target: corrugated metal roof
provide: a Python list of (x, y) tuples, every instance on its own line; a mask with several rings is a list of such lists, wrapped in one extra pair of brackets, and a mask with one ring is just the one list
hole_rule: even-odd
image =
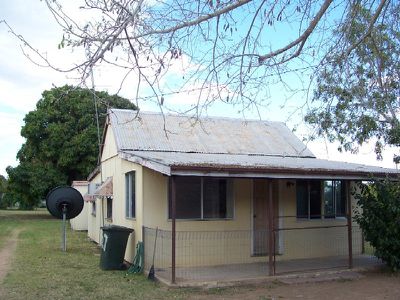
[(109, 114), (119, 153), (123, 158), (142, 165), (167, 175), (180, 174), (202, 174), (221, 173), (245, 176), (283, 177), (290, 178), (335, 178), (364, 179), (373, 175), (381, 177), (388, 175), (393, 176), (399, 175), (398, 170), (341, 162), (318, 159), (307, 148), (283, 123), (262, 121), (245, 121), (237, 119), (223, 118), (206, 118), (196, 121), (184, 116), (137, 112), (130, 110), (112, 109)]
[(281, 122), (256, 121), (244, 121), (239, 119), (225, 118), (203, 118), (196, 121), (185, 116), (177, 115), (164, 115), (157, 113), (148, 113), (129, 110), (112, 109), (109, 113), (110, 119), (119, 151), (128, 150), (198, 153), (241, 154), (256, 154), (278, 156), (305, 157), (315, 157), (311, 151)]
[(138, 157), (142, 159), (153, 163), (167, 166), (172, 170), (186, 169), (185, 167), (195, 168), (198, 167), (206, 169), (208, 168), (221, 171), (228, 170), (241, 172), (241, 170), (247, 170), (262, 171), (266, 173), (276, 173), (287, 174), (292, 172), (308, 174), (314, 178), (317, 173), (321, 178), (325, 174), (331, 177), (336, 174), (342, 177), (347, 174), (355, 178), (367, 178), (370, 176), (399, 175), (398, 170), (351, 163), (332, 161), (313, 158), (295, 157), (276, 157), (256, 155), (207, 154), (185, 153), (178, 154), (170, 152), (138, 151), (125, 151), (126, 158), (133, 157)]

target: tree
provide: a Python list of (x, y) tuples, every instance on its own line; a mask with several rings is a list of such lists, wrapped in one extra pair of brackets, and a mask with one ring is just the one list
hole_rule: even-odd
[[(35, 110), (28, 113), (24, 118), (25, 124), (22, 128), (21, 134), (26, 140), (17, 154), (20, 163), (16, 168), (8, 167), (7, 171), (9, 179), (7, 193), (9, 198), (14, 203), (18, 202), (22, 208), (32, 208), (42, 199), (44, 199), (48, 191), (55, 186), (69, 184), (74, 180), (84, 180), (97, 164), (100, 143), (99, 139), (105, 122), (107, 107), (136, 109), (136, 106), (127, 100), (116, 96), (111, 96), (104, 92), (95, 92), (91, 90), (68, 86), (63, 86), (42, 92), (42, 97), (38, 102)], [(96, 110), (98, 114), (98, 121), (96, 117)]]
[(3, 198), (7, 187), (7, 182), (6, 178), (2, 175), (0, 175), (0, 208), (6, 208), (7, 206)]
[[(324, 67), (320, 69), (317, 75), (317, 88), (314, 94), (314, 105), (307, 114), (306, 121), (315, 126), (319, 135), (325, 136), (331, 141), (336, 140), (340, 142), (340, 149), (357, 152), (359, 145), (372, 140), (375, 144), (375, 151), (379, 159), (384, 145), (400, 146), (400, 125), (399, 120), (400, 98), (400, 25), (399, 16), (400, 2), (393, 6), (390, 6), (386, 12), (386, 22), (381, 22), (374, 28), (368, 27), (374, 17), (367, 9), (360, 5), (355, 5), (347, 17), (348, 21), (335, 34), (344, 43), (336, 47), (347, 48), (350, 44), (356, 44), (354, 51), (345, 55), (334, 53), (326, 57)], [(366, 32), (370, 33), (366, 37), (364, 43), (356, 43)]]
[[(131, 0), (87, 0), (73, 12), (67, 10), (68, 4), (57, 0), (45, 0), (46, 5), (64, 32), (59, 44), (60, 48), (84, 49), (85, 59), (62, 71), (79, 71), (83, 82), (88, 78), (95, 66), (104, 64), (118, 67), (126, 74), (134, 73), (138, 76), (136, 100), (154, 99), (161, 108), (168, 108), (168, 95), (187, 92), (198, 94), (198, 103), (187, 110), (199, 114), (215, 101), (221, 101), (238, 106), (241, 111), (266, 104), (269, 86), (284, 80), (284, 74), (297, 71), (299, 78), (308, 86), (307, 78), (313, 74), (325, 56), (332, 51), (351, 54), (355, 48), (366, 40), (379, 24), (388, 22), (388, 12), (395, 13), (396, 0), (351, 0), (345, 1), (321, 0), (307, 0), (291, 1), (285, 0), (263, 1), (241, 0), (183, 0), (155, 1)], [(351, 9), (356, 3), (369, 8), (371, 16), (368, 26), (363, 28), (358, 38), (344, 48), (335, 47), (338, 40), (332, 38), (332, 32), (340, 26), (352, 30), (347, 16), (358, 18), (359, 11)], [(38, 64), (49, 66), (61, 71), (60, 67), (56, 65), (4, 22), (12, 34), (23, 42), (27, 52), (31, 52), (30, 58)], [(90, 15), (90, 21), (81, 16), (83, 11), (85, 16)], [(184, 65), (178, 72), (177, 65)]]
[(48, 163), (31, 162), (27, 161), (21, 163), (16, 167), (7, 167), (8, 178), (8, 186), (5, 197), (7, 206), (17, 206), (21, 209), (25, 209), (30, 210), (37, 206), (41, 200), (45, 199), (46, 194), (54, 187), (67, 184), (67, 176), (61, 172), (55, 167)]
[(377, 181), (368, 185), (364, 184), (360, 184), (360, 192), (355, 195), (361, 210), (355, 212), (355, 219), (360, 226), (364, 234), (366, 240), (374, 247), (376, 256), (384, 261), (389, 266), (392, 271), (400, 271), (400, 186), (398, 182), (382, 181)]

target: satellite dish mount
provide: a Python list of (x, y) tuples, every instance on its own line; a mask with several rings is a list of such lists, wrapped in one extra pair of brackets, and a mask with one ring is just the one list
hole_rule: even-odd
[(82, 211), (84, 202), (81, 194), (75, 189), (71, 187), (56, 187), (49, 192), (46, 198), (46, 205), (48, 210), (53, 216), (57, 218), (62, 219), (62, 230), (61, 247), (62, 251), (66, 252), (66, 223), (67, 219), (71, 219), (77, 216)]

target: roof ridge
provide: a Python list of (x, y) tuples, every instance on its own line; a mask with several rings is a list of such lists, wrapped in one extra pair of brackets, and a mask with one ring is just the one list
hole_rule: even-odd
[(272, 157), (293, 158), (309, 158), (316, 159), (316, 157), (315, 156), (303, 155), (305, 156), (297, 155), (298, 156), (292, 155), (273, 154), (253, 153), (241, 153), (215, 152), (211, 152), (189, 151), (170, 150), (150, 149), (122, 149), (119, 151), (124, 152), (134, 152), (138, 151), (143, 152), (149, 152), (170, 153), (178, 153), (195, 154), (216, 155), (234, 155), (253, 156)]
[[(236, 122), (253, 123), (271, 123), (282, 124), (286, 125), (286, 123), (282, 121), (274, 121), (263, 119), (255, 119), (251, 118), (247, 119), (245, 118), (221, 116), (212, 116), (206, 115), (208, 116), (199, 116), (198, 120), (200, 121), (205, 120), (224, 120)], [(186, 114), (175, 113), (167, 112), (169, 113), (164, 113), (164, 114), (164, 116), (169, 117), (173, 117), (191, 119), (196, 119), (196, 117)], [(139, 117), (142, 115), (147, 115), (162, 116), (163, 114), (163, 113), (154, 111), (145, 111), (139, 110), (139, 114), (138, 112)], [(137, 111), (130, 109), (125, 109), (111, 108), (108, 110), (113, 111), (123, 111), (128, 112), (137, 113)]]

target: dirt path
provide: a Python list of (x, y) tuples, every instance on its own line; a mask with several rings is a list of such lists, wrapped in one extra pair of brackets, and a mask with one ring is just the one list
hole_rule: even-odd
[(192, 300), (205, 300), (211, 298), (217, 300), (229, 299), (230, 300), (260, 300), (303, 299), (313, 299), (317, 300), (322, 299), (346, 300), (365, 299), (371, 300), (390, 299), (400, 299), (400, 275), (394, 275), (383, 272), (365, 272), (359, 279), (349, 280), (295, 284), (273, 283), (262, 285), (223, 290), (212, 295), (208, 294), (198, 295), (189, 298)]
[(0, 250), (0, 297), (2, 293), (2, 283), (4, 279), (11, 267), (13, 256), (16, 249), (18, 238), (18, 236), (21, 231), (20, 229), (15, 229), (11, 234), (4, 244), (3, 248), (1, 249)]

